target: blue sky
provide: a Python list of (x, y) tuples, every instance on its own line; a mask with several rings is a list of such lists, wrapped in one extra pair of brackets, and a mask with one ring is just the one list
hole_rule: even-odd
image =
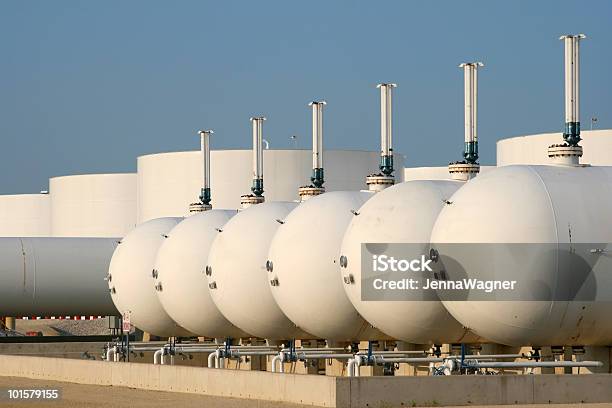
[(495, 163), (495, 141), (509, 136), (563, 129), (563, 57), (560, 34), (584, 32), (589, 38), (582, 43), (582, 128), (587, 128), (590, 116), (598, 116), (598, 128), (612, 128), (612, 2), (606, 1), (262, 1), (252, 2), (222, 1), (0, 1), (0, 194), (46, 190), (48, 177), (67, 174), (134, 171), (138, 154), (198, 148), (197, 128), (214, 128), (213, 148), (250, 148), (250, 115), (266, 114), (265, 135), (273, 149), (293, 147), (289, 137), (297, 134), (300, 148), (310, 148), (310, 99), (325, 99), (325, 148), (379, 149), (379, 99), (376, 82), (398, 82), (394, 100), (394, 149), (406, 155), (409, 166), (442, 165), (460, 158), (463, 140), (463, 75), (457, 64), (478, 59), (486, 64), (479, 77), (479, 133), (482, 163)]

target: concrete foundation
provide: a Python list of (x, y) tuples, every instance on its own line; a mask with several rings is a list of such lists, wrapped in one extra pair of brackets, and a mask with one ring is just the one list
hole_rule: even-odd
[(328, 407), (350, 408), (464, 405), (544, 404), (559, 403), (571, 404), (612, 402), (612, 375), (606, 374), (580, 375), (534, 375), (367, 377), (354, 378), (273, 373), (256, 371), (213, 369), (179, 366), (107, 362), (54, 358), (0, 355), (0, 376), (22, 377), (37, 379), (49, 379), (84, 384), (127, 387), (139, 389), (191, 393), (215, 396), (252, 399)]

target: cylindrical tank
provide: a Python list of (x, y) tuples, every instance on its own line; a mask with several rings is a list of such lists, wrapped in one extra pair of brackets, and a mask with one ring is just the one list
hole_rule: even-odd
[(190, 216), (171, 229), (158, 252), (155, 265), (156, 275), (155, 281), (159, 288), (157, 295), (164, 309), (173, 320), (191, 332), (201, 336), (216, 338), (223, 338), (230, 337), (234, 338), (247, 337), (246, 333), (237, 328), (224, 317), (213, 302), (210, 295), (206, 275), (206, 268), (209, 252), (214, 239), (227, 221), (236, 214), (236, 210), (222, 210), (214, 209)]
[(0, 236), (7, 237), (47, 237), (51, 235), (50, 230), (50, 215), (49, 194), (42, 194), (30, 194), (0, 195)]
[(155, 259), (158, 251), (170, 230), (180, 222), (182, 218), (167, 217), (151, 220), (138, 226), (126, 235), (120, 242), (112, 257), (109, 268), (108, 283), (114, 304), (121, 313), (130, 312), (132, 324), (142, 330), (158, 336), (186, 336), (191, 334), (171, 319), (163, 308), (157, 296), (153, 276)]
[(117, 242), (113, 239), (91, 238), (0, 238), (0, 310), (5, 315), (18, 316), (117, 315), (117, 310), (112, 301), (107, 287), (104, 282), (108, 271), (108, 266)]
[(289, 202), (267, 202), (254, 205), (240, 212), (227, 222), (215, 239), (211, 248), (208, 261), (209, 273), (208, 280), (211, 297), (223, 315), (236, 326), (254, 336), (274, 340), (281, 340), (312, 337), (295, 326), (277, 305), (270, 290), (270, 275), (266, 270), (266, 262), (271, 241), (278, 228), (297, 203)]
[(445, 202), (464, 183), (450, 180), (432, 180), (428, 181), (412, 181), (398, 184), (378, 193), (364, 204), (359, 210), (359, 216), (353, 218), (345, 233), (341, 253), (346, 259), (345, 267), (341, 268), (344, 289), (351, 302), (360, 314), (375, 327), (391, 337), (411, 343), (426, 344), (437, 344), (475, 341), (474, 336), (466, 331), (446, 310), (437, 297), (426, 300), (382, 300), (366, 301), (362, 300), (362, 244), (415, 244), (406, 246), (405, 251), (413, 251), (415, 256), (421, 255), (428, 244), (434, 223)]
[(298, 327), (322, 339), (341, 341), (376, 339), (385, 338), (383, 334), (372, 328), (357, 312), (344, 293), (339, 264), (340, 248), (345, 231), (354, 214), (374, 193), (366, 191), (335, 191), (316, 196), (302, 203), (287, 216), (275, 235), (271, 245), (267, 263), (270, 288), (275, 300), (282, 310)]
[(136, 174), (130, 173), (118, 174), (92, 174), (55, 177), (49, 180), (50, 194), (51, 235), (65, 237), (122, 237), (136, 226)]
[[(141, 223), (150, 219), (169, 216), (181, 216), (185, 214), (190, 203), (197, 199), (203, 184), (202, 165), (202, 153), (197, 151), (163, 153), (147, 155), (138, 157), (138, 199), (137, 222)], [(263, 153), (265, 163), (264, 172), (266, 201), (290, 201), (298, 199), (297, 191), (312, 174), (312, 150), (293, 149), (289, 150), (265, 149)], [(252, 181), (252, 149), (243, 150), (211, 150), (211, 188), (214, 192), (211, 203), (214, 208), (238, 208), (240, 204), (240, 196), (251, 189)], [(377, 169), (380, 161), (380, 153), (372, 151), (338, 150), (325, 150), (325, 186), (327, 191), (344, 190), (359, 190), (363, 185), (363, 174), (368, 174)], [(403, 166), (403, 157), (397, 153), (394, 157), (395, 164), (398, 169)], [(403, 172), (398, 172), (398, 180), (403, 178)]]
[[(606, 255), (612, 241), (612, 167), (533, 166), (500, 167), (469, 182), (455, 193), (441, 212), (432, 231), (431, 244), (439, 250), (441, 259), (450, 259), (443, 263), (450, 281), (457, 277), (478, 278), (489, 275), (493, 266), (496, 279), (518, 279), (517, 292), (510, 292), (502, 300), (444, 299), (444, 305), (458, 321), (483, 337), (498, 343), (517, 346), (534, 345), (592, 345), (612, 343), (612, 325), (608, 315), (611, 309), (612, 259)], [(505, 262), (490, 263), (502, 255)]]

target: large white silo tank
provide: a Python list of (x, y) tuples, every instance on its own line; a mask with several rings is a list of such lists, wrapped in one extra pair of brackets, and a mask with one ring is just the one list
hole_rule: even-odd
[(28, 194), (0, 195), (0, 236), (5, 237), (47, 237), (51, 235), (50, 216), (50, 198), (48, 194), (40, 193), (42, 194)]
[(209, 291), (206, 270), (209, 252), (213, 242), (219, 231), (237, 212), (236, 210), (222, 210), (214, 209), (189, 216), (171, 229), (158, 252), (155, 264), (155, 282), (158, 287), (157, 295), (164, 309), (175, 322), (195, 334), (212, 338), (231, 338), (249, 337), (246, 333), (237, 328), (224, 317), (213, 302)]
[[(514, 346), (535, 345), (608, 345), (612, 343), (612, 327), (609, 317), (612, 281), (612, 262), (607, 253), (612, 247), (612, 219), (609, 215), (612, 207), (612, 167), (534, 166), (502, 166), (471, 181), (455, 193), (441, 212), (432, 231), (431, 244), (440, 250), (441, 258), (448, 255), (452, 261), (444, 264), (450, 280), (456, 277), (479, 278), (493, 271), (499, 280), (521, 275), (516, 292), (509, 292), (505, 300), (444, 300), (444, 305), (458, 321), (478, 334), (494, 342)], [(505, 256), (504, 261), (492, 264), (486, 260), (493, 256)], [(590, 276), (585, 266), (594, 265)], [(580, 296), (563, 298), (564, 293)]]
[(214, 240), (208, 259), (209, 273), (208, 280), (210, 293), (213, 301), (225, 317), (236, 326), (253, 336), (274, 340), (313, 338), (295, 326), (287, 317), (275, 302), (269, 287), (270, 277), (265, 267), (271, 242), (281, 222), (299, 204), (292, 202), (266, 202), (254, 205), (240, 212), (227, 222)]
[[(497, 151), (497, 166), (503, 166), (519, 164), (549, 164), (550, 162), (547, 152), (547, 148), (551, 145), (556, 144), (563, 140), (562, 133), (546, 133), (544, 134), (536, 134), (512, 137), (500, 140), (496, 143)], [(582, 139), (579, 144), (583, 147), (583, 155), (581, 161), (592, 165), (603, 166), (608, 166), (612, 165), (612, 130), (608, 129), (600, 130), (582, 130), (580, 135)]]
[(136, 226), (136, 174), (130, 173), (120, 173), (118, 174), (94, 174), (54, 177), (49, 180), (50, 193), (51, 235), (61, 237), (122, 237)]
[(111, 259), (108, 276), (108, 286), (110, 290), (112, 299), (120, 313), (130, 312), (132, 324), (143, 331), (160, 336), (187, 336), (192, 334), (172, 320), (163, 308), (157, 296), (153, 276), (154, 265), (157, 253), (170, 230), (180, 222), (182, 218), (167, 217), (151, 220), (138, 226), (126, 235), (120, 242)]
[[(448, 166), (440, 166), (436, 167), (407, 167), (403, 169), (404, 181), (429, 180), (449, 180), (450, 176)], [(496, 168), (496, 166), (481, 165), (479, 170), (479, 174), (483, 174), (491, 170)]]
[(114, 305), (105, 282), (111, 257), (117, 244), (116, 239), (100, 238), (0, 238), (0, 309), (4, 315), (15, 316), (117, 315), (117, 310)]
[[(440, 344), (476, 341), (475, 336), (462, 327), (446, 310), (437, 297), (426, 300), (362, 300), (362, 284), (366, 278), (362, 272), (362, 244), (386, 245), (387, 244), (405, 244), (406, 257), (417, 259), (422, 253), (426, 253), (433, 225), (446, 202), (464, 183), (450, 180), (406, 181), (388, 188), (377, 194), (365, 203), (359, 210), (359, 216), (353, 217), (344, 236), (341, 253), (347, 261), (341, 269), (340, 280), (348, 297), (355, 308), (368, 322), (381, 331), (394, 338), (411, 343), (424, 344)], [(406, 299), (420, 297), (412, 293)]]
[(278, 228), (270, 247), (267, 264), (269, 285), (275, 301), (283, 311), (297, 326), (319, 338), (337, 341), (354, 341), (385, 338), (386, 336), (373, 328), (359, 315), (344, 293), (339, 264), (340, 248), (345, 231), (358, 209), (375, 194), (368, 191), (335, 191), (316, 196), (302, 203), (289, 214)]
[[(138, 223), (159, 217), (184, 215), (190, 203), (196, 201), (203, 183), (202, 166), (202, 155), (200, 151), (188, 151), (153, 154), (138, 157), (138, 190), (137, 219)], [(272, 150), (264, 150), (264, 188), (267, 201), (292, 201), (298, 199), (297, 190), (310, 178), (312, 170), (312, 152), (308, 150)], [(211, 150), (211, 187), (214, 192), (212, 201), (213, 208), (239, 208), (241, 195), (250, 190), (252, 179), (252, 150)], [(380, 159), (380, 151), (325, 150), (325, 183), (327, 191), (344, 190), (357, 190), (363, 187), (363, 176), (377, 171)], [(394, 160), (398, 168), (403, 167), (403, 156), (395, 155)]]

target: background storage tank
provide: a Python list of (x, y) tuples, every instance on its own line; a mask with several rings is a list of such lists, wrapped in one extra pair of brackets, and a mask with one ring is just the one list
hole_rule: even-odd
[[(407, 167), (403, 169), (404, 181), (427, 180), (449, 180), (449, 171), (448, 166), (440, 166), (438, 167)], [(495, 168), (495, 166), (489, 166), (481, 165), (479, 173), (481, 174), (489, 171)]]
[(50, 236), (50, 215), (49, 194), (30, 194), (0, 195), (0, 236), (9, 237), (43, 237)]
[(111, 259), (108, 275), (108, 283), (113, 301), (120, 313), (130, 312), (132, 324), (142, 330), (158, 336), (186, 336), (191, 334), (171, 319), (163, 308), (156, 294), (153, 276), (154, 263), (158, 250), (169, 231), (183, 219), (167, 217), (148, 221), (140, 225), (127, 234), (120, 242)]
[(208, 281), (212, 299), (224, 316), (237, 327), (257, 337), (275, 340), (281, 340), (312, 337), (295, 326), (285, 315), (275, 302), (269, 287), (270, 278), (266, 268), (266, 262), (271, 241), (281, 222), (298, 203), (289, 202), (267, 202), (254, 205), (240, 212), (227, 222), (213, 242), (208, 261), (209, 271)]
[(364, 277), (362, 273), (362, 244), (370, 243), (375, 244), (415, 244), (402, 246), (402, 252), (406, 259), (417, 259), (421, 254), (426, 253), (432, 228), (440, 211), (452, 194), (465, 183), (446, 180), (429, 181), (410, 181), (392, 186), (377, 194), (365, 203), (359, 210), (359, 216), (353, 217), (344, 236), (341, 253), (346, 258), (346, 266), (341, 268), (340, 282), (354, 307), (372, 325), (391, 337), (411, 343), (426, 344), (435, 344), (469, 342), (476, 340), (474, 335), (470, 334), (449, 314), (436, 296), (416, 301), (417, 294), (411, 294), (410, 299), (416, 300), (362, 300), (362, 285)]
[[(558, 143), (563, 140), (562, 133), (546, 133), (540, 134), (511, 137), (497, 141), (497, 166), (503, 166), (517, 164), (549, 164), (549, 159), (547, 153), (548, 146)], [(612, 165), (612, 130), (607, 129), (603, 130), (582, 130), (580, 144), (583, 148), (582, 162), (592, 164), (590, 165), (607, 166)]]
[(206, 267), (209, 253), (214, 239), (227, 221), (236, 214), (237, 210), (220, 210), (214, 209), (187, 217), (172, 229), (158, 251), (155, 267), (156, 273), (155, 281), (159, 288), (157, 295), (164, 309), (173, 320), (191, 332), (203, 336), (215, 338), (231, 338), (249, 337), (246, 333), (237, 328), (224, 317), (212, 300), (209, 292), (206, 274)]
[(608, 317), (611, 306), (612, 262), (607, 254), (612, 238), (612, 219), (609, 215), (612, 204), (612, 169), (608, 167), (554, 166), (505, 166), (478, 177), (461, 188), (450, 198), (451, 204), (444, 207), (435, 224), (430, 240), (439, 251), (450, 281), (458, 277), (481, 278), (494, 270), (496, 279), (517, 278), (517, 291), (491, 302), (468, 297), (464, 300), (444, 299), (444, 305), (457, 320), (481, 336), (498, 343), (510, 345), (608, 345), (612, 343), (612, 326)]
[[(200, 191), (203, 182), (202, 175), (202, 156), (200, 151), (187, 151), (146, 155), (138, 157), (138, 223), (155, 218), (169, 216), (183, 216)], [(214, 191), (212, 202), (213, 208), (240, 208), (240, 196), (251, 187), (252, 177), (251, 168), (252, 150), (211, 150), (211, 184)], [(267, 201), (290, 201), (298, 199), (297, 190), (311, 175), (312, 154), (310, 150), (264, 150), (264, 172), (266, 196)], [(381, 153), (372, 151), (338, 150), (325, 151), (326, 159), (325, 177), (327, 191), (340, 190), (357, 190), (363, 187), (363, 174), (369, 174), (377, 168)], [(398, 167), (403, 166), (402, 155), (395, 155), (394, 159)]]
[(383, 334), (373, 329), (357, 312), (346, 296), (342, 287), (339, 262), (340, 248), (345, 231), (355, 212), (375, 194), (367, 191), (335, 191), (316, 196), (302, 203), (289, 214), (278, 228), (271, 245), (267, 265), (271, 291), (275, 300), (282, 310), (298, 327), (322, 339), (344, 341), (385, 338)]
[(1, 261), (0, 280), (0, 310), (5, 314), (11, 316), (29, 316), (106, 315), (116, 315), (117, 311), (112, 301), (107, 287), (104, 282), (107, 274), (110, 260), (117, 243), (115, 239), (91, 238), (0, 238), (0, 257)]
[(51, 235), (61, 237), (122, 237), (136, 225), (136, 174), (89, 174), (57, 177), (49, 179), (50, 193)]

